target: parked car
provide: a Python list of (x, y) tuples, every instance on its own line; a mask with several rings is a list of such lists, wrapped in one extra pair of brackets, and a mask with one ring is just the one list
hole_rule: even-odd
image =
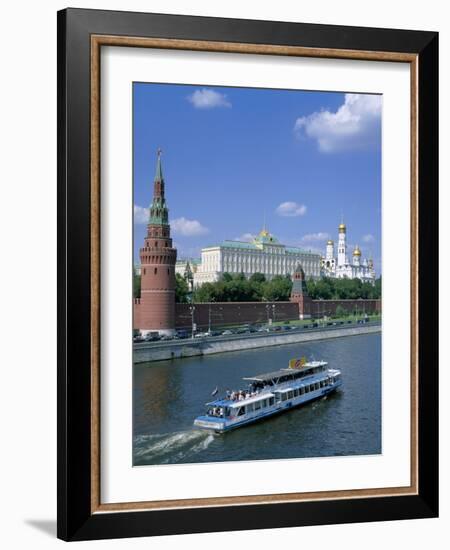
[(161, 339), (161, 338), (158, 332), (156, 331), (152, 331), (148, 333), (147, 333), (145, 337), (145, 341), (157, 341)]
[(222, 332), (222, 335), (226, 336), (231, 335), (234, 333), (230, 330), (226, 330)]

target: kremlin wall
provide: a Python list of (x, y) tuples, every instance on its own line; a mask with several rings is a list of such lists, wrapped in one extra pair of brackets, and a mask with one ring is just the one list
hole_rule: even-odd
[[(177, 252), (172, 243), (165, 193), (165, 186), (161, 163), (161, 151), (158, 150), (156, 171), (154, 181), (153, 197), (147, 229), (147, 234), (140, 252), (141, 290), (141, 297), (133, 300), (133, 327), (144, 335), (150, 332), (157, 331), (161, 334), (173, 335), (177, 329), (191, 329), (194, 322), (198, 330), (220, 326), (261, 323), (328, 317), (333, 316), (339, 306), (348, 313), (381, 313), (381, 300), (312, 300), (308, 295), (306, 289), (305, 273), (301, 264), (297, 263), (292, 279), (293, 283), (290, 302), (244, 302), (202, 303), (189, 304), (185, 303), (175, 303), (175, 271)], [(340, 225), (341, 240), (339, 252), (345, 256), (345, 225)], [(344, 261), (343, 267), (348, 267)]]
[[(229, 325), (263, 323), (267, 323), (268, 317), (266, 306), (269, 306), (270, 317), (272, 320), (272, 306), (275, 306), (274, 321), (287, 321), (296, 320), (302, 318), (298, 303), (290, 302), (230, 302), (214, 303), (195, 303), (194, 320), (198, 330), (208, 329), (209, 325), (209, 319), (211, 315), (211, 328)], [(368, 313), (381, 313), (381, 300), (310, 300), (311, 318), (319, 318), (334, 315), (339, 305), (351, 314), (355, 311)], [(190, 304), (182, 303), (177, 303), (175, 307), (175, 328), (190, 330), (192, 325), (192, 315), (190, 309)], [(307, 318), (304, 314), (303, 318)]]

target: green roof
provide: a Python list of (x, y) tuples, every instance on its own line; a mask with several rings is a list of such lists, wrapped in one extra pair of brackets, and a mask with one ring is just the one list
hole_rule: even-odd
[[(226, 240), (221, 243), (205, 247), (205, 249), (222, 247), (225, 248), (231, 248), (251, 250), (261, 250), (260, 246), (253, 242), (244, 242), (238, 241)], [(289, 253), (301, 254), (305, 255), (316, 256), (320, 256), (320, 255), (304, 249), (293, 247), (285, 247), (285, 251)], [(280, 246), (285, 246), (278, 243), (276, 243)]]
[(293, 253), (300, 253), (306, 255), (316, 256), (320, 256), (320, 254), (316, 253), (303, 249), (295, 247), (286, 247), (286, 252)]

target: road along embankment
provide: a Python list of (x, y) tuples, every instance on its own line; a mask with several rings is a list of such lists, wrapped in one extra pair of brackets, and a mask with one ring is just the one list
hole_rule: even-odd
[(264, 347), (313, 341), (381, 332), (381, 323), (372, 324), (356, 325), (349, 327), (333, 327), (278, 333), (263, 333), (240, 335), (235, 335), (228, 337), (211, 337), (160, 342), (137, 343), (133, 347), (133, 358), (134, 364), (196, 356), (253, 349)]

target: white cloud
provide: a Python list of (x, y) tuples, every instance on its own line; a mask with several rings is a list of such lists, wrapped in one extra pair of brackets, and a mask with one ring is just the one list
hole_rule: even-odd
[[(171, 228), (175, 234), (183, 236), (195, 236), (207, 234), (210, 230), (204, 226), (197, 220), (190, 220), (183, 217), (178, 218), (170, 221)], [(134, 224), (149, 224), (149, 208), (145, 208), (134, 204)]]
[(366, 149), (378, 145), (381, 140), (381, 122), (382, 100), (380, 95), (356, 94), (345, 94), (345, 100), (335, 113), (325, 110), (315, 112), (310, 115), (298, 118), (295, 123), (294, 130), (298, 136), (304, 136), (316, 140), (320, 151), (328, 153), (356, 149)]
[(171, 228), (175, 234), (186, 236), (195, 236), (207, 234), (209, 231), (209, 229), (205, 227), (197, 220), (190, 220), (183, 217), (179, 217), (170, 221)]
[(320, 242), (326, 241), (326, 240), (330, 239), (330, 237), (329, 233), (323, 232), (319, 232), (317, 233), (307, 234), (302, 237), (301, 240), (303, 243)]
[(301, 204), (291, 201), (287, 201), (280, 204), (276, 209), (276, 213), (281, 216), (287, 217), (291, 217), (302, 216), (306, 213), (307, 208), (305, 205)]
[(194, 91), (187, 99), (191, 102), (194, 107), (198, 109), (210, 109), (218, 107), (224, 107), (229, 108), (232, 106), (226, 95), (209, 89), (204, 88), (199, 90)]
[(148, 224), (149, 218), (149, 209), (136, 205), (134, 205), (134, 223), (139, 224)]
[(367, 234), (362, 237), (362, 241), (366, 243), (373, 243), (375, 241), (375, 237), (371, 234)]
[(254, 240), (255, 236), (254, 234), (250, 233), (244, 233), (235, 239), (236, 241), (245, 242), (251, 242)]

